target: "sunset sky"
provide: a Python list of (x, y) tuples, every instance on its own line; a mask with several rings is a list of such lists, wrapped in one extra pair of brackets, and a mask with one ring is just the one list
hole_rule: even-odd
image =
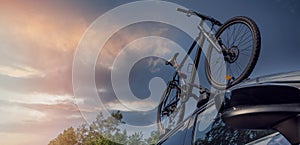
[[(57, 0), (46, 1), (30, 0), (26, 1), (20, 0), (1, 0), (0, 5), (0, 113), (0, 144), (7, 145), (19, 145), (24, 144), (37, 145), (46, 144), (65, 129), (71, 126), (76, 127), (85, 122), (75, 103), (72, 85), (72, 67), (75, 51), (79, 42), (87, 28), (100, 16), (106, 12), (120, 5), (132, 1), (112, 1), (108, 0), (92, 1), (67, 0), (63, 1)], [(295, 0), (255, 1), (238, 1), (230, 0), (225, 2), (197, 0), (177, 0), (172, 2), (215, 17), (223, 21), (238, 15), (245, 15), (253, 18), (260, 28), (262, 39), (262, 51), (257, 65), (251, 77), (289, 71), (300, 70), (300, 40), (300, 2)], [(163, 36), (171, 38), (168, 34), (179, 34), (176, 29), (160, 25), (149, 25), (133, 27), (122, 31), (114, 39), (119, 41), (106, 44), (108, 51), (101, 54), (105, 58), (116, 57), (119, 48), (139, 37), (148, 35)], [(103, 87), (107, 82), (106, 73), (110, 73), (110, 68), (104, 68), (96, 78), (98, 93), (104, 93), (103, 98), (107, 99), (107, 106), (114, 110), (129, 111), (112, 103), (113, 90)], [(138, 108), (144, 107), (144, 103), (132, 102), (133, 107)], [(134, 121), (137, 114), (129, 114), (128, 121)], [(143, 79), (149, 81), (149, 78), (137, 77), (135, 81), (139, 82)], [(188, 46), (188, 42), (181, 40), (180, 44)], [(133, 84), (133, 88), (139, 89), (139, 84)], [(140, 91), (135, 92), (143, 97)], [(157, 105), (149, 103), (150, 107)], [(154, 30), (154, 26), (161, 28)], [(174, 41), (177, 35), (173, 35)], [(96, 70), (101, 69), (100, 65)], [(136, 73), (143, 70), (136, 70)], [(144, 120), (140, 120), (142, 125)]]

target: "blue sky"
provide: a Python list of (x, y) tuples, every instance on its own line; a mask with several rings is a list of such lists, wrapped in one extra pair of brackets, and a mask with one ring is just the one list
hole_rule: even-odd
[[(289, 71), (298, 70), (300, 69), (300, 65), (298, 65), (299, 59), (298, 55), (300, 51), (298, 47), (300, 44), (299, 37), (300, 39), (300, 31), (298, 27), (300, 23), (299, 16), (300, 2), (295, 0), (289, 0), (285, 1), (281, 0), (269, 1), (261, 1), (257, 0), (251, 1), (238, 1), (234, 0), (226, 1), (219, 1), (215, 0), (209, 1), (196, 1), (190, 0), (188, 1), (171, 1), (191, 9), (214, 17), (224, 22), (230, 18), (236, 16), (247, 16), (255, 20), (259, 27), (261, 32), (262, 40), (261, 55), (259, 59), (258, 64), (253, 74), (254, 76), (258, 76), (266, 74)], [(112, 8), (124, 3), (128, 1), (104, 2), (99, 5), (105, 5)], [(98, 5), (89, 6), (90, 11), (95, 11)], [(95, 14), (102, 13), (100, 11), (93, 13)]]
[[(241, 15), (250, 17), (256, 22), (261, 32), (262, 40), (261, 53), (257, 65), (252, 73), (251, 78), (270, 74), (282, 72), (295, 71), (300, 69), (299, 58), (300, 50), (297, 49), (300, 43), (298, 40), (300, 32), (297, 27), (300, 22), (298, 18), (299, 14), (299, 2), (295, 1), (244, 1), (196, 1), (174, 1), (179, 4), (191, 9), (214, 17), (224, 22), (230, 18)], [(135, 89), (131, 90), (137, 94), (148, 94), (149, 91), (147, 87), (149, 80), (154, 77), (148, 74), (147, 79), (136, 81), (136, 84), (132, 84)], [(178, 43), (187, 49), (191, 40), (183, 36), (174, 39)], [(143, 27), (149, 29), (158, 27), (160, 26), (153, 25), (153, 27), (144, 24)], [(117, 2), (110, 5), (112, 8), (121, 4)], [(171, 38), (166, 31), (163, 35), (165, 37)], [(135, 29), (137, 34), (139, 27), (137, 26), (130, 29)], [(204, 72), (200, 70), (200, 78), (202, 73)], [(136, 75), (136, 80), (139, 78)], [(141, 88), (141, 87), (146, 88), (146, 90)], [(140, 86), (139, 90), (137, 86)]]
[[(71, 0), (62, 1), (58, 0), (50, 1), (7, 1), (0, 5), (0, 49), (0, 113), (3, 117), (0, 121), (0, 144), (45, 144), (69, 126), (76, 126), (85, 122), (74, 102), (74, 95), (72, 85), (72, 66), (75, 50), (81, 38), (89, 26), (100, 16), (112, 9), (132, 1), (114, 0), (89, 1)], [(300, 18), (300, 2), (296, 0), (272, 0), (261, 1), (257, 0), (247, 1), (230, 0), (226, 1), (211, 0), (207, 1), (201, 0), (169, 1), (214, 17), (224, 22), (230, 18), (242, 15), (252, 18), (257, 24), (261, 32), (262, 40), (261, 53), (257, 64), (251, 76), (254, 77), (276, 73), (300, 70), (300, 47)], [(173, 40), (182, 46), (187, 47), (192, 40), (185, 35), (177, 35), (182, 33), (177, 29), (159, 24), (144, 23), (131, 26), (119, 32), (119, 42), (116, 48), (120, 49), (127, 43), (142, 36), (153, 35), (165, 37)], [(96, 81), (98, 91), (103, 100), (107, 101), (106, 107), (112, 107), (111, 109), (121, 109), (128, 114), (127, 122), (135, 123), (140, 125), (147, 124), (151, 118), (155, 121), (155, 111), (151, 110), (145, 116), (144, 121), (137, 112), (131, 112), (117, 105), (114, 106), (108, 102), (116, 100), (112, 89), (104, 90), (105, 86), (111, 86), (110, 79), (106, 77), (110, 75), (110, 68), (100, 67), (96, 67), (100, 74)], [(133, 77), (141, 71), (145, 74), (149, 74), (146, 69), (140, 67), (146, 62), (140, 61), (132, 71), (132, 90), (135, 95), (143, 95), (141, 90), (145, 90), (150, 79), (156, 75), (162, 75), (164, 79), (170, 76), (165, 73), (156, 74), (145, 77)], [(110, 58), (116, 54), (103, 52), (104, 57)], [(133, 101), (132, 106), (140, 107), (144, 105)], [(159, 66), (161, 71), (170, 71), (170, 69)], [(147, 107), (154, 107), (150, 102)], [(135, 32), (128, 36), (128, 32)], [(143, 99), (148, 96), (139, 96)], [(90, 102), (83, 99), (82, 102)], [(115, 46), (113, 41), (111, 46)]]

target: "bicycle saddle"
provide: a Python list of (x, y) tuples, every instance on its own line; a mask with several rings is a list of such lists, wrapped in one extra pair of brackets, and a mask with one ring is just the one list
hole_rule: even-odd
[(176, 67), (177, 63), (176, 64), (176, 59), (179, 54), (180, 53), (175, 53), (175, 54), (172, 58), (165, 62), (166, 65), (170, 65), (174, 67)]

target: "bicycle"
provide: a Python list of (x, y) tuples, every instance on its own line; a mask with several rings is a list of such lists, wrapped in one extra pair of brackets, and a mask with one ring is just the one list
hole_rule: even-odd
[[(210, 91), (199, 84), (194, 83), (204, 42), (206, 39), (210, 43), (207, 50), (205, 62), (205, 74), (210, 84), (214, 87), (220, 90), (225, 90), (239, 83), (250, 76), (257, 62), (260, 51), (261, 40), (259, 28), (254, 21), (248, 17), (242, 16), (233, 17), (223, 24), (214, 18), (199, 13), (194, 11), (177, 8), (177, 11), (185, 13), (188, 16), (198, 16), (201, 20), (198, 28), (200, 31), (182, 61), (178, 64), (176, 59), (180, 53), (176, 53), (170, 60), (166, 61), (166, 65), (169, 65), (175, 68), (175, 72), (172, 80), (168, 82), (167, 87), (161, 98), (157, 112), (157, 121), (160, 134), (164, 134), (168, 128), (161, 123), (165, 118), (169, 118), (169, 125), (176, 120), (178, 125), (183, 119), (185, 110), (185, 104), (189, 99), (191, 97), (198, 101), (197, 106), (198, 107), (202, 106), (208, 102), (210, 95)], [(188, 57), (196, 46), (197, 44), (198, 48), (194, 59), (194, 63), (189, 80), (187, 83), (187, 75), (181, 72), (181, 70)], [(218, 54), (221, 58), (226, 70), (225, 73), (219, 73), (222, 69), (210, 66), (217, 66), (213, 63), (219, 63), (220, 58), (216, 61), (213, 54)], [(211, 30), (204, 30), (204, 21), (209, 21), (211, 24)], [(199, 97), (192, 92), (194, 88), (198, 89), (200, 93)], [(219, 27), (214, 34), (213, 31), (215, 26)], [(240, 64), (242, 60), (245, 64)], [(178, 119), (174, 119), (177, 115)]]

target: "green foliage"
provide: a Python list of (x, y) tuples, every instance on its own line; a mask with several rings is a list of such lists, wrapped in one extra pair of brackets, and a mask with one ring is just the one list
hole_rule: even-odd
[(128, 137), (127, 136), (127, 131), (125, 130), (124, 129), (122, 133), (119, 132), (121, 131), (117, 131), (112, 138), (112, 140), (117, 142), (121, 144), (127, 144)]
[(145, 140), (146, 144), (151, 145), (156, 144), (158, 142), (159, 138), (159, 132), (157, 131), (152, 131), (150, 137), (146, 139)]
[(59, 134), (59, 136), (55, 139), (51, 141), (50, 141), (49, 145), (74, 145), (78, 143), (77, 141), (76, 134), (73, 128), (74, 127), (72, 127), (68, 128), (69, 129), (63, 131), (63, 133)]
[(129, 136), (128, 139), (128, 144), (131, 145), (144, 145), (145, 144), (142, 139), (143, 135), (142, 132), (135, 132), (135, 133)]
[(136, 132), (128, 136), (126, 129), (122, 131), (117, 127), (126, 122), (122, 121), (123, 117), (120, 111), (117, 111), (112, 113), (109, 117), (105, 118), (101, 111), (97, 116), (95, 121), (89, 125), (83, 124), (75, 130), (72, 126), (66, 130), (65, 130), (54, 139), (50, 141), (48, 145), (146, 145), (155, 144), (158, 140), (158, 132), (156, 131), (151, 132), (151, 136), (144, 140), (142, 132)]

